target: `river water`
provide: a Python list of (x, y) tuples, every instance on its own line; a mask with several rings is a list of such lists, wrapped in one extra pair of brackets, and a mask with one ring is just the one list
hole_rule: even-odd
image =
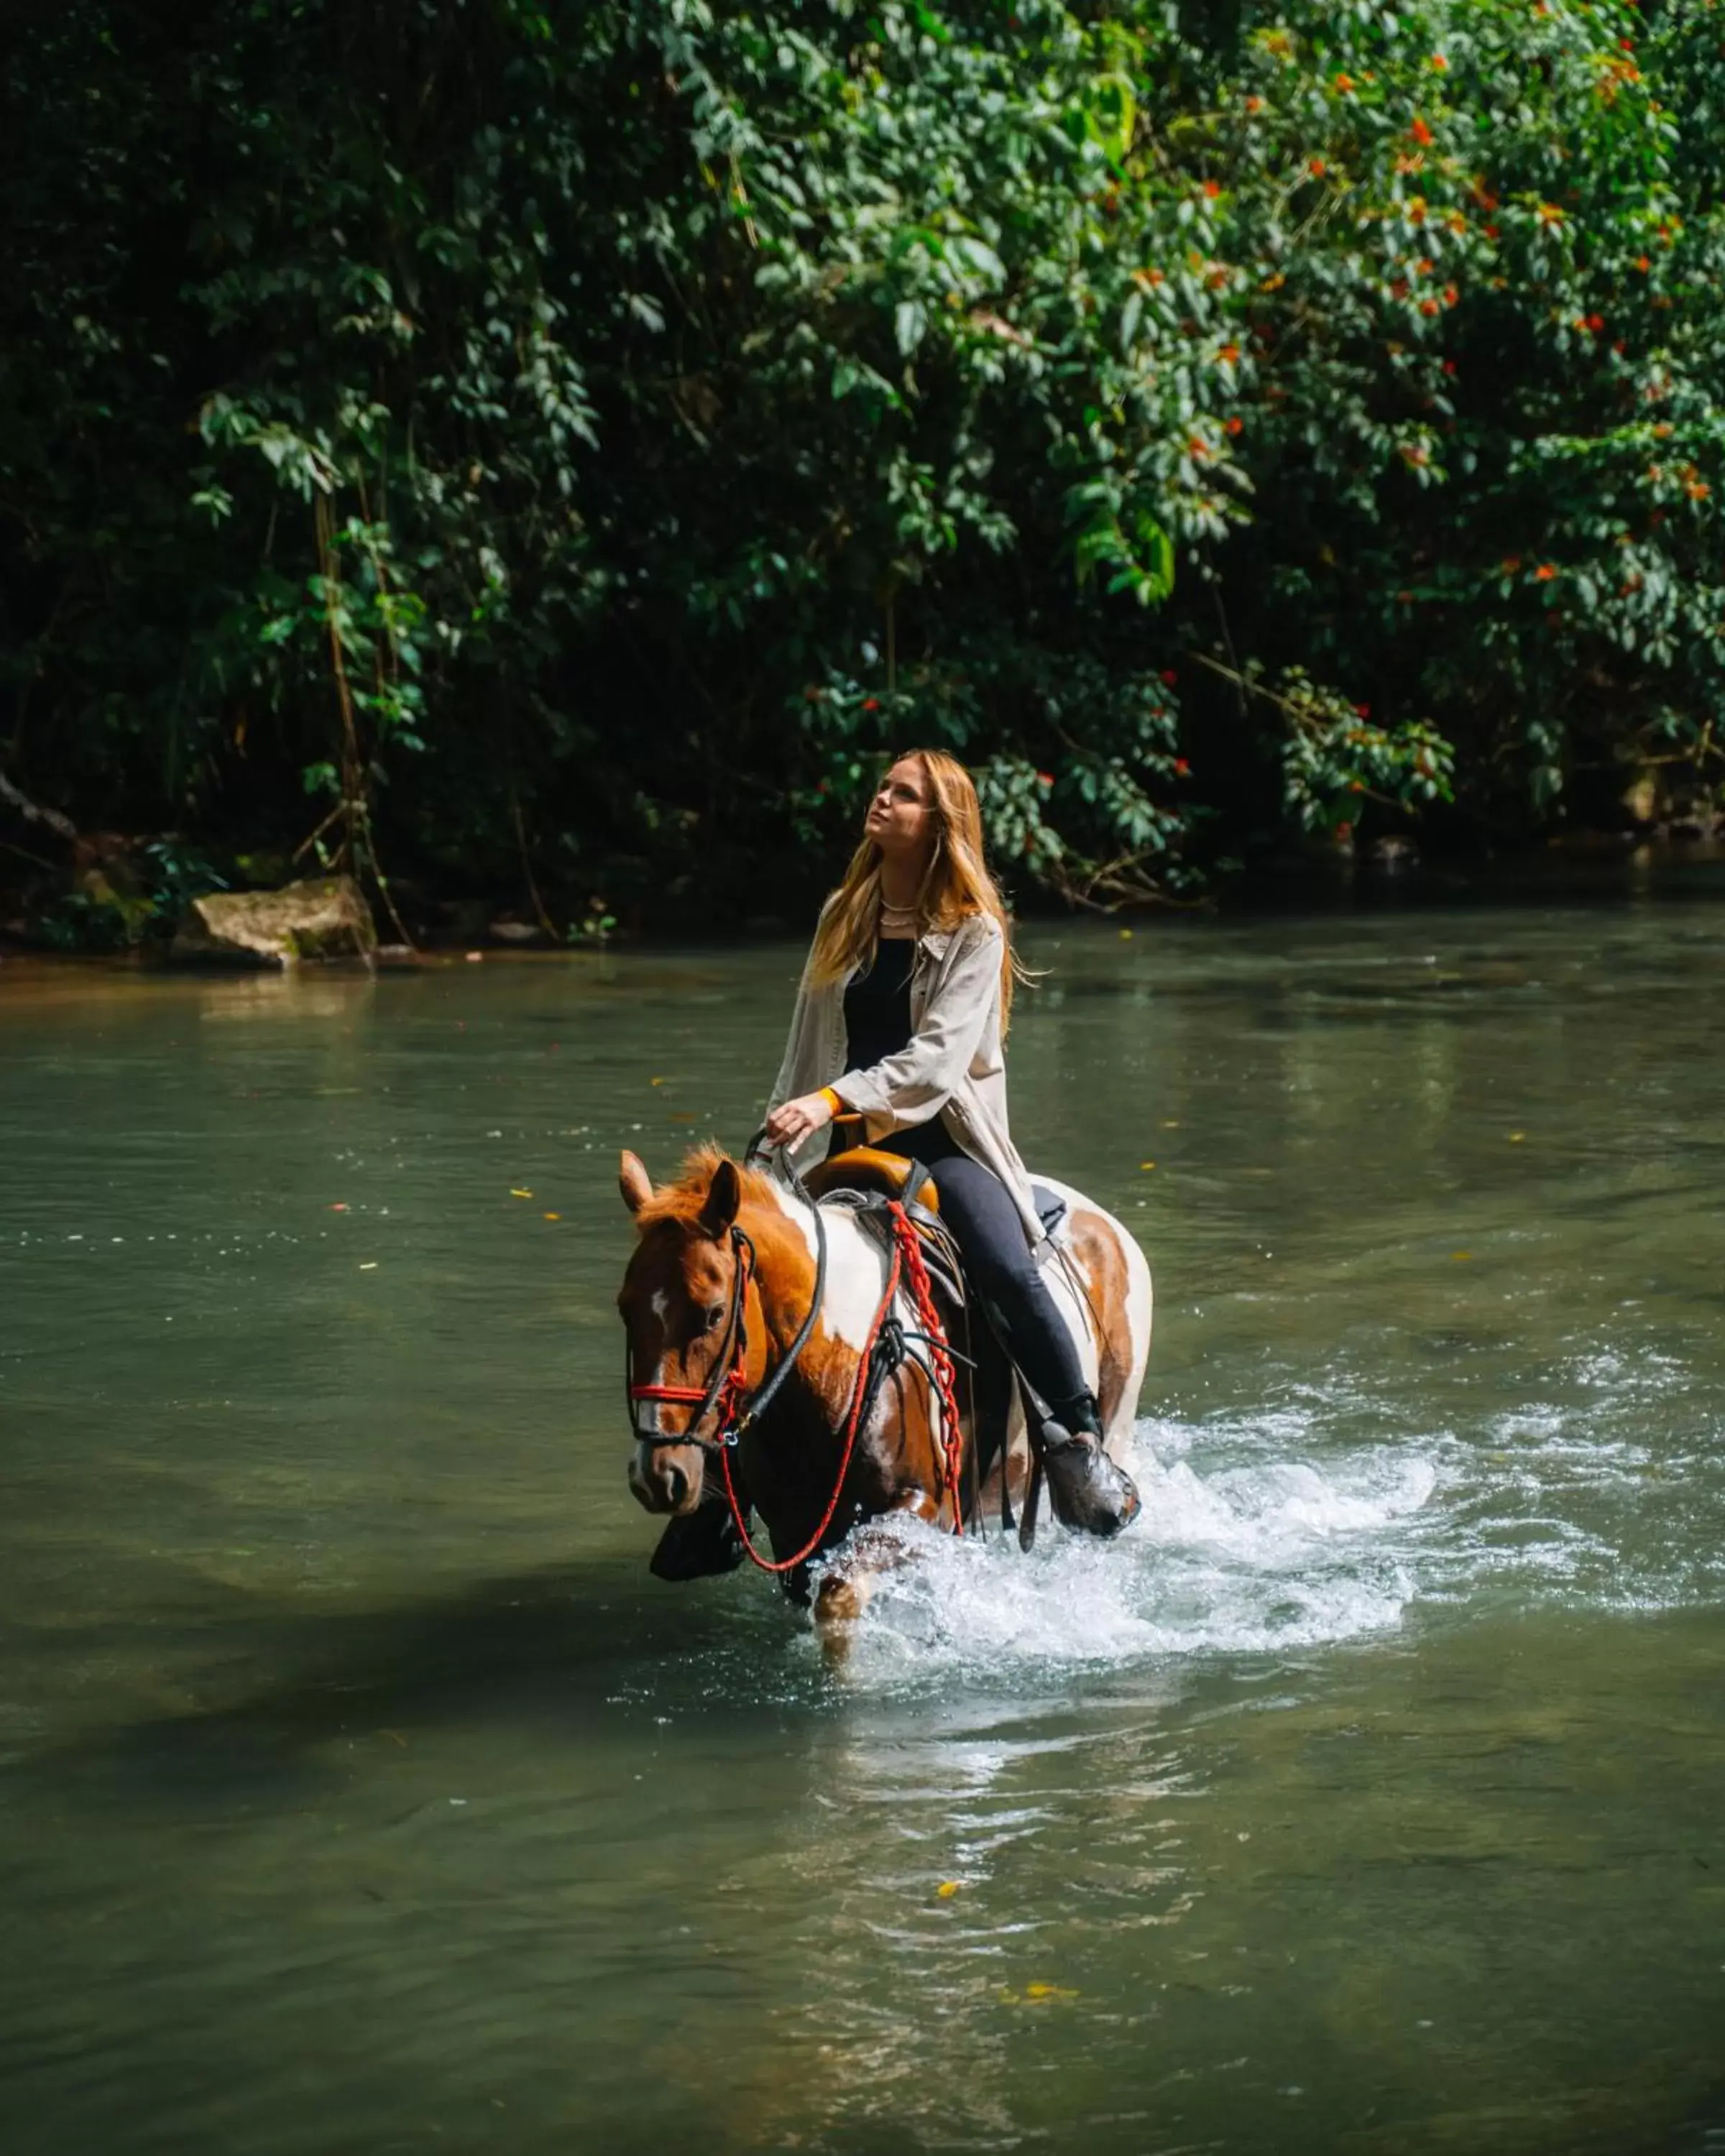
[(665, 1589), (644, 1569), (655, 1529), (627, 1496), (614, 1289), (630, 1240), (613, 1178), (622, 1144), (662, 1175), (696, 1136), (742, 1144), (776, 1060), (798, 954), (787, 947), (439, 966), (405, 976), (208, 980), (6, 967), (0, 994), (0, 2143), (9, 2156), (583, 2149), (1549, 2152), (1725, 2149), (1725, 912), (1697, 901), (1034, 931), (1011, 1073), (1022, 1149), (1119, 1211), (1150, 1255), (1159, 1312), (1137, 1441), (1144, 1519), (1118, 1546), (940, 1544), (888, 1589), (842, 1676), (759, 1577)]

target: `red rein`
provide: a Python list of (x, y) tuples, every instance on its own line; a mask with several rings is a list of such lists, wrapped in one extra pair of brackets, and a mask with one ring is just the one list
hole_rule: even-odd
[[(762, 1556), (751, 1539), (732, 1480), (730, 1443), (721, 1444), (721, 1457), (726, 1494), (735, 1524), (747, 1554), (757, 1568), (770, 1573), (783, 1573), (807, 1561), (819, 1548), (836, 1512), (855, 1446), (870, 1361), (880, 1332), (904, 1279), (907, 1278), (919, 1327), (928, 1347), (939, 1404), (941, 1467), (943, 1495), (950, 1500), (953, 1533), (963, 1535), (963, 1507), (960, 1496), (963, 1442), (954, 1393), (954, 1368), (917, 1237), (901, 1204), (893, 1200), (888, 1209), (893, 1220), (894, 1243), (886, 1287), (861, 1353), (845, 1423), (843, 1449), (833, 1491), (814, 1532), (795, 1555), (780, 1561)], [(721, 1398), (729, 1395), (740, 1374), (735, 1360)], [(705, 1395), (691, 1389), (685, 1396), (697, 1400)], [(722, 1433), (732, 1426), (723, 1417), (718, 1425)], [(672, 1389), (654, 1389), (669, 1397)]]

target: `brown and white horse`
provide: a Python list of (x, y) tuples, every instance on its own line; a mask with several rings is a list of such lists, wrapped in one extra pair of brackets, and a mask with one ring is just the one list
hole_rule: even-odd
[[(629, 1382), (636, 1441), (628, 1475), (632, 1492), (650, 1513), (684, 1515), (715, 1494), (708, 1478), (725, 1471), (713, 1435), (742, 1407), (737, 1476), (764, 1523), (788, 1591), (806, 1599), (809, 1561), (826, 1558), (865, 1523), (907, 1515), (957, 1530), (973, 1484), (968, 1413), (955, 1436), (927, 1357), (906, 1358), (865, 1406), (861, 1369), (883, 1314), (915, 1337), (926, 1325), (906, 1270), (845, 1204), (815, 1205), (786, 1183), (706, 1147), (691, 1154), (678, 1180), (656, 1188), (634, 1153), (622, 1153), (619, 1183), (639, 1235), (618, 1300), (627, 1332)], [(1137, 1244), (1118, 1221), (1072, 1189), (1049, 1183), (1068, 1204), (1046, 1276), (1099, 1402), (1107, 1449), (1117, 1454), (1131, 1430), (1149, 1348), (1153, 1297), (1148, 1267)], [(814, 1611), (824, 1633), (860, 1614), (872, 1573), (895, 1558), (890, 1537), (863, 1533), (824, 1568)], [(1014, 1404), (1009, 1431), (1009, 1489), (1019, 1495), (1029, 1460), (1022, 1410)], [(790, 1359), (757, 1420), (747, 1412)]]

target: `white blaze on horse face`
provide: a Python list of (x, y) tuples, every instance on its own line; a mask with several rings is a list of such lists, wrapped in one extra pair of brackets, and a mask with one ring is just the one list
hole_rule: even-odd
[[(655, 1433), (662, 1431), (661, 1404), (655, 1399), (635, 1402), (637, 1429), (644, 1427)], [(670, 1306), (669, 1298), (663, 1288), (653, 1291), (649, 1306), (659, 1322), (663, 1340)], [(655, 1387), (666, 1383), (663, 1355), (653, 1363), (648, 1383)], [(650, 1463), (650, 1448), (638, 1446), (638, 1456), (644, 1468)], [(639, 1412), (644, 1408), (646, 1411), (644, 1422)]]

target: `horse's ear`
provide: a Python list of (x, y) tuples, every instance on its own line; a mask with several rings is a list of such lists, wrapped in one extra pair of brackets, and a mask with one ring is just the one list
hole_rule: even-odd
[(652, 1183), (643, 1163), (632, 1151), (624, 1150), (619, 1157), (619, 1184), (624, 1204), (632, 1214), (638, 1214), (653, 1194)]
[(727, 1157), (721, 1160), (715, 1170), (699, 1216), (699, 1225), (704, 1232), (715, 1238), (721, 1237), (736, 1220), (742, 1198), (741, 1179), (736, 1163)]

